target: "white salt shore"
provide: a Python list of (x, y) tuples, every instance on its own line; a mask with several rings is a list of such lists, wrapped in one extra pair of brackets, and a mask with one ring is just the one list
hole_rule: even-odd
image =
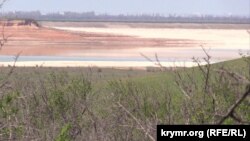
[[(92, 67), (111, 68), (130, 68), (145, 69), (148, 67), (159, 67), (159, 65), (156, 65), (156, 62), (147, 62), (125, 61), (120, 62), (114, 61), (23, 61), (19, 61), (15, 63), (13, 62), (0, 62), (0, 66), (4, 67), (13, 66), (15, 65), (17, 67)], [(197, 66), (197, 63), (193, 62), (161, 62), (161, 65), (165, 67), (192, 67)], [(204, 65), (205, 63), (206, 62), (202, 62), (201, 65)]]

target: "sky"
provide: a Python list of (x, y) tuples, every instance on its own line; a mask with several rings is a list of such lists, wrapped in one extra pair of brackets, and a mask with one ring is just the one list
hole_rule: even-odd
[(250, 16), (250, 0), (8, 0), (3, 7), (2, 11), (6, 12), (9, 11), (34, 11), (38, 10), (43, 13), (60, 12), (67, 11), (80, 12), (84, 12), (93, 11), (99, 14), (111, 14), (115, 15), (122, 14), (158, 14), (166, 16), (170, 14), (185, 15), (197, 14), (198, 15), (227, 15)]

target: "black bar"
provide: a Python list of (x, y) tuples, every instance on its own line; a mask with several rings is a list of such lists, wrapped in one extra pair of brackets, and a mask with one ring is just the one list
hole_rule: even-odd
[(238, 141), (250, 141), (250, 125), (157, 125), (157, 141), (169, 140), (174, 141), (193, 140), (191, 141), (200, 140), (198, 141), (205, 140), (226, 140), (230, 139)]

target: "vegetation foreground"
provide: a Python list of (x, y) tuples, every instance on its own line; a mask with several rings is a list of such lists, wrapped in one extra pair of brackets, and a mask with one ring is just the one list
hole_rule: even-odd
[(158, 71), (149, 69), (147, 71), (133, 70), (123, 70), (92, 68), (13, 68), (0, 68), (0, 140), (34, 140), (49, 141), (54, 140), (58, 141), (77, 140), (156, 140), (156, 124), (250, 124), (250, 104), (249, 91), (250, 77), (249, 58), (242, 59), (211, 65), (208, 63), (207, 65), (193, 68), (181, 68), (174, 70), (162, 68), (162, 71)]

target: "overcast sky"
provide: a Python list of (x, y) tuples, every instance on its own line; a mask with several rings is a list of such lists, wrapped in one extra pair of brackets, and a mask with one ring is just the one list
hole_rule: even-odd
[(78, 12), (95, 11), (96, 13), (121, 14), (151, 14), (156, 13), (164, 15), (173, 14), (187, 14), (185, 15), (194, 14), (199, 14), (222, 15), (226, 15), (230, 14), (244, 16), (250, 16), (250, 0), (10, 0), (3, 6), (3, 11), (31, 11), (38, 10), (44, 13), (53, 12), (73, 11)]

